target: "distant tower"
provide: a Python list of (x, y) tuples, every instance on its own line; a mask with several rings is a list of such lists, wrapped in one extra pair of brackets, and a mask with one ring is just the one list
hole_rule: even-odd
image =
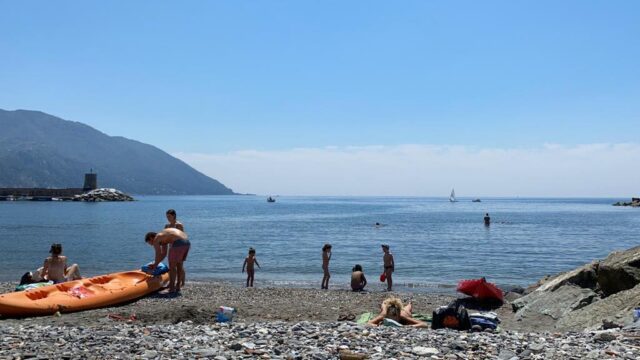
[(91, 168), (90, 173), (85, 174), (84, 182), (83, 191), (90, 191), (96, 189), (97, 189), (97, 174), (92, 171), (92, 169)]

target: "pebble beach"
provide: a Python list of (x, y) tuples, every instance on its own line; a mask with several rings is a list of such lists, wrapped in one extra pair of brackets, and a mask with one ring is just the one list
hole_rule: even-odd
[[(360, 325), (352, 321), (337, 321), (345, 316), (377, 310), (381, 301), (390, 294), (385, 292), (354, 293), (346, 290), (329, 290), (290, 288), (245, 288), (222, 282), (189, 282), (178, 298), (156, 294), (125, 305), (57, 316), (0, 320), (0, 359), (40, 358), (87, 359), (235, 359), (250, 358), (273, 359), (406, 359), (414, 358), (459, 359), (640, 359), (640, 332), (620, 329), (603, 331), (558, 333), (551, 329), (515, 321), (508, 304), (496, 310), (502, 320), (500, 332), (461, 332), (450, 330), (372, 327)], [(405, 302), (412, 301), (415, 312), (426, 313), (453, 300), (452, 296), (435, 294), (393, 293)], [(217, 307), (224, 305), (237, 308), (239, 312), (232, 323), (216, 323), (214, 314)], [(2, 292), (11, 291), (14, 285), (6, 283), (0, 286)]]

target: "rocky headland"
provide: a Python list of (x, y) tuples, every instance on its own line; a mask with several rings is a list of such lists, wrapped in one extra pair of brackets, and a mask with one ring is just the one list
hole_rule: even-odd
[(632, 198), (631, 202), (622, 202), (620, 201), (613, 204), (615, 206), (625, 206), (636, 207), (640, 207), (640, 198)]

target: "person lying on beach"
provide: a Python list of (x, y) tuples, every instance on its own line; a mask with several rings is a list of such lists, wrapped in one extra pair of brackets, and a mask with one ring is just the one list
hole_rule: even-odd
[(393, 283), (392, 278), (392, 273), (394, 272), (395, 266), (393, 255), (390, 252), (390, 247), (386, 244), (382, 244), (382, 249), (384, 253), (383, 258), (384, 273), (386, 278), (387, 286), (387, 291), (392, 291), (392, 287)]
[(385, 319), (390, 319), (402, 325), (420, 328), (427, 328), (428, 324), (422, 321), (412, 318), (412, 304), (408, 303), (405, 307), (399, 298), (391, 297), (384, 300), (381, 306), (381, 310), (380, 314), (368, 322), (369, 325), (374, 326), (378, 326), (383, 323)]
[(246, 287), (253, 287), (254, 275), (255, 274), (254, 263), (260, 268), (260, 266), (255, 256), (256, 252), (254, 248), (250, 247), (248, 252), (248, 256), (244, 260), (242, 271), (244, 273), (246, 267), (247, 275)]
[(58, 243), (51, 244), (50, 252), (51, 256), (47, 257), (44, 261), (43, 267), (38, 269), (34, 277), (39, 279), (32, 279), (35, 280), (53, 281), (55, 283), (61, 283), (63, 282), (81, 279), (78, 265), (74, 264), (70, 266), (67, 266), (67, 257), (62, 255), (62, 245)]
[(148, 232), (145, 236), (145, 242), (154, 247), (155, 253), (155, 261), (148, 267), (151, 273), (162, 261), (168, 255), (170, 280), (169, 285), (169, 293), (176, 294), (180, 291), (180, 284), (177, 280), (177, 263), (186, 260), (190, 247), (190, 243), (188, 239), (188, 235), (182, 231), (174, 228), (167, 228), (158, 233), (154, 232)]
[(353, 291), (363, 291), (366, 285), (367, 285), (367, 281), (363, 272), (362, 266), (360, 264), (356, 264), (352, 270), (351, 279), (351, 287)]
[[(177, 215), (175, 209), (170, 209), (166, 211), (166, 216), (168, 223), (163, 227), (166, 229), (170, 228), (174, 228), (184, 232), (184, 227), (182, 223), (177, 220)], [(176, 268), (177, 274), (177, 280), (178, 288), (181, 288), (185, 286), (186, 273), (184, 269), (184, 262), (186, 259), (186, 254), (183, 260), (178, 261), (176, 265), (177, 269)]]
[(321, 285), (321, 289), (328, 289), (328, 287), (330, 276), (329, 267), (329, 263), (331, 259), (331, 253), (332, 245), (327, 243), (323, 246), (322, 251), (323, 251), (322, 256), (322, 261), (323, 277)]

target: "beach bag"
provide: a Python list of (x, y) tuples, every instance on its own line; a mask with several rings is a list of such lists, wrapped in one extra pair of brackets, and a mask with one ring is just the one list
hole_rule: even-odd
[(490, 320), (492, 319), (481, 317), (471, 316), (470, 319), (471, 325), (473, 326), (477, 325), (478, 326), (483, 330), (487, 329), (496, 330), (498, 326), (498, 323), (494, 320)]
[[(163, 274), (169, 271), (169, 270), (168, 266), (163, 263), (161, 263), (157, 265), (152, 274), (154, 276), (158, 276)], [(140, 268), (143, 272), (148, 273), (149, 267), (152, 263), (151, 263), (144, 265)]]
[(432, 320), (432, 329), (448, 328), (458, 330), (467, 330), (471, 328), (469, 316), (466, 309), (463, 305), (455, 303), (449, 304), (451, 305), (441, 307), (433, 311)]
[(217, 309), (216, 314), (216, 321), (220, 323), (227, 322), (231, 322), (237, 311), (235, 308), (223, 306), (221, 306)]

